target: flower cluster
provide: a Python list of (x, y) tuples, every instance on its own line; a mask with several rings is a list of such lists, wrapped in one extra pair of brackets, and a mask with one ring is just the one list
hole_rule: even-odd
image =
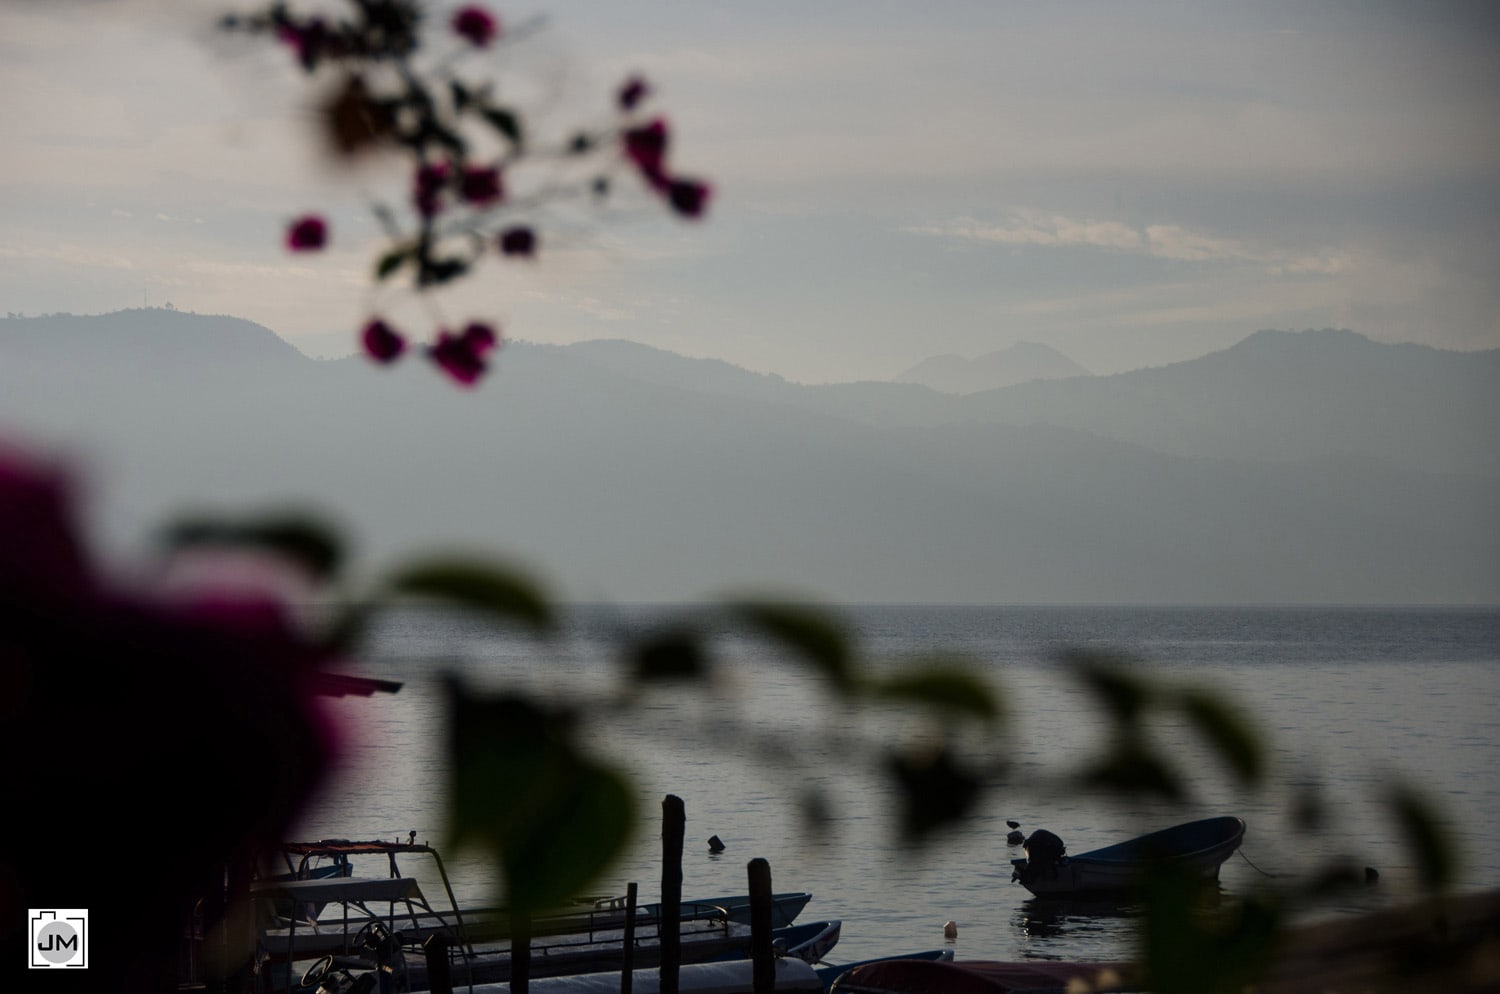
[[(487, 8), (474, 4), (461, 6), (446, 20), (450, 53), (431, 70), (420, 71), (413, 57), (422, 45), (420, 0), (351, 0), (349, 18), (299, 17), (280, 1), (258, 16), (227, 18), (226, 27), (269, 34), (290, 50), (306, 73), (329, 72), (340, 75), (320, 118), (330, 147), (341, 156), (363, 155), (381, 149), (396, 151), (411, 161), (410, 184), (397, 207), (375, 205), (389, 242), (374, 266), (377, 284), (404, 278), (415, 292), (428, 291), (473, 274), (485, 254), (507, 260), (536, 259), (542, 239), (526, 217), (546, 200), (573, 195), (606, 197), (611, 189), (610, 171), (622, 167), (633, 172), (681, 219), (704, 217), (712, 191), (708, 183), (671, 170), (668, 157), (670, 131), (665, 117), (638, 117), (653, 89), (643, 77), (631, 76), (615, 92), (615, 113), (608, 123), (580, 130), (560, 149), (534, 148), (519, 112), (496, 99), (494, 85), (460, 74), (465, 59), (515, 38)], [(473, 322), (460, 334), (438, 327), (423, 354), (458, 384), (470, 387), (482, 377), (499, 337), (490, 324)], [(575, 186), (551, 184), (536, 192), (512, 178), (523, 163), (533, 158), (589, 163), (596, 154), (605, 161), (596, 174)], [(408, 352), (407, 339), (383, 314), (371, 316), (360, 337), (365, 354), (381, 365), (395, 362)], [(311, 213), (288, 224), (285, 246), (295, 252), (316, 252), (331, 243), (325, 218)], [(397, 220), (402, 213), (413, 220), (404, 228)]]

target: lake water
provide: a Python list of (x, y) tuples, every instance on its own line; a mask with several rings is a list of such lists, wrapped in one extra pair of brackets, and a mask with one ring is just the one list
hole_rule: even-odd
[[(1320, 916), (1350, 913), (1408, 897), (1416, 883), (1414, 861), (1379, 798), (1395, 778), (1413, 784), (1442, 812), (1460, 855), (1462, 889), (1500, 888), (1500, 609), (869, 607), (834, 609), (863, 656), (878, 668), (933, 651), (958, 653), (984, 669), (1005, 695), (1009, 716), (1002, 740), (982, 745), (1009, 764), (976, 813), (916, 850), (898, 842), (892, 793), (865, 745), (923, 740), (932, 727), (888, 712), (854, 713), (829, 700), (821, 686), (763, 642), (726, 627), (713, 629), (721, 673), (709, 694), (660, 693), (626, 714), (608, 704), (622, 687), (615, 658), (622, 639), (694, 615), (688, 609), (595, 607), (572, 611), (561, 635), (545, 642), (451, 613), (409, 611), (386, 619), (370, 638), (361, 673), (406, 681), (400, 693), (334, 702), (358, 736), (351, 760), (304, 819), (301, 837), (404, 838), (408, 831), (441, 846), (444, 803), (442, 675), (454, 672), (478, 688), (519, 688), (591, 702), (596, 749), (635, 774), (643, 818), (637, 841), (597, 892), (620, 893), (635, 880), (645, 901), (660, 893), (660, 803), (667, 793), (683, 798), (687, 816), (684, 898), (745, 893), (747, 861), (767, 858), (776, 890), (813, 893), (801, 920), (841, 919), (844, 933), (831, 962), (950, 946), (964, 959), (1116, 959), (1130, 956), (1131, 917), (1041, 904), (1010, 879), (1006, 819), (1054, 831), (1077, 853), (1192, 818), (1236, 813), (1249, 825), (1241, 853), (1224, 865), (1219, 884), (1229, 898), (1336, 856), (1379, 870), (1379, 884), (1309, 911)], [(1180, 809), (1115, 800), (1071, 789), (1062, 776), (1103, 742), (1101, 713), (1058, 661), (1066, 647), (1119, 652), (1156, 681), (1218, 688), (1240, 707), (1271, 746), (1273, 773), (1260, 791), (1237, 790), (1192, 732), (1167, 720), (1152, 727), (1159, 740), (1193, 772), (1194, 804)], [(461, 901), (488, 901), (491, 874), (478, 858), (443, 852)], [(1327, 813), (1316, 833), (1298, 829), (1291, 808), (1311, 784)], [(830, 816), (825, 832), (810, 830), (799, 803), (810, 796)], [(727, 848), (712, 855), (706, 841), (717, 834)], [(956, 921), (957, 939), (945, 941), (943, 926)], [(429, 897), (441, 895), (434, 878), (423, 882)]]

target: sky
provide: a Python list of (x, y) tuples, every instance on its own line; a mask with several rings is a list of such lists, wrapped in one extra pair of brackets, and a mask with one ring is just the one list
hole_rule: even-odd
[[(191, 0), (0, 0), (0, 313), (98, 313), (145, 305), (241, 316), (264, 324), (312, 356), (354, 352), (359, 328), (376, 313), (413, 332), (485, 317), (514, 339), (550, 343), (619, 337), (809, 383), (891, 379), (930, 355), (978, 356), (1024, 341), (1045, 343), (1099, 374), (1191, 359), (1229, 346), (1259, 329), (1349, 328), (1378, 340), (1472, 351), (1500, 346), (1500, 7), (1485, 2), (985, 2), (566, 0), (493, 7), (505, 31), (500, 45), (463, 55), (445, 25), (453, 4), (432, 4), (428, 53), (496, 86), (521, 112), (539, 148), (583, 126), (610, 124), (614, 89), (636, 72), (652, 84), (649, 111), (671, 121), (673, 168), (714, 185), (706, 218), (680, 220), (623, 172), (605, 204), (539, 195), (560, 177), (555, 160), (538, 160), (508, 179), (518, 220), (536, 225), (542, 249), (533, 262), (491, 260), (441, 295), (375, 284), (370, 274), (384, 244), (372, 205), (406, 206), (406, 175), (394, 160), (335, 167), (311, 126), (329, 78), (302, 75), (285, 48), (217, 30), (218, 15), (256, 7)], [(327, 216), (333, 238), (324, 253), (290, 255), (281, 244), (288, 221), (310, 211)], [(340, 0), (316, 0), (293, 9), (338, 9)]]

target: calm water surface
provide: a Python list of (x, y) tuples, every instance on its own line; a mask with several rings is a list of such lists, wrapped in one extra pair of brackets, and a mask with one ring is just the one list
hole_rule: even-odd
[[(1230, 812), (1248, 821), (1243, 853), (1224, 865), (1220, 889), (1230, 898), (1334, 856), (1379, 869), (1379, 886), (1311, 911), (1340, 915), (1404, 897), (1415, 883), (1413, 862), (1379, 800), (1387, 784), (1399, 779), (1415, 785), (1443, 811), (1461, 856), (1463, 888), (1500, 887), (1500, 847), (1493, 832), (1500, 809), (1500, 609), (1248, 609), (873, 607), (840, 610), (863, 655), (879, 666), (935, 652), (958, 653), (986, 670), (1004, 693), (1010, 716), (999, 748), (1008, 768), (976, 814), (917, 850), (898, 842), (892, 796), (863, 743), (924, 741), (936, 732), (921, 721), (847, 712), (769, 645), (725, 629), (715, 635), (723, 676), (708, 695), (661, 694), (627, 716), (607, 707), (621, 687), (614, 660), (619, 639), (689, 615), (684, 609), (588, 608), (573, 612), (562, 636), (543, 643), (452, 614), (410, 612), (388, 620), (371, 639), (363, 673), (406, 681), (399, 694), (336, 702), (358, 737), (349, 764), (304, 821), (303, 837), (404, 838), (409, 829), (440, 845), (444, 826), (442, 674), (456, 673), (476, 686), (566, 694), (596, 703), (595, 747), (636, 774), (643, 819), (637, 842), (600, 891), (623, 893), (628, 882), (639, 881), (643, 899), (660, 891), (659, 812), (666, 793), (683, 798), (688, 818), (684, 897), (744, 893), (748, 859), (769, 859), (776, 889), (812, 892), (803, 920), (841, 918), (844, 931), (833, 962), (951, 945), (959, 958), (1113, 959), (1130, 956), (1130, 910), (1044, 905), (1011, 881), (1005, 819), (1055, 832), (1077, 853), (1190, 818)], [(1152, 728), (1162, 744), (1195, 771), (1193, 805), (1181, 810), (1115, 802), (1064, 787), (1060, 776), (1103, 742), (1099, 712), (1058, 661), (1061, 651), (1080, 648), (1120, 653), (1158, 681), (1220, 689), (1238, 704), (1271, 745), (1275, 766), (1266, 789), (1238, 792), (1190, 731), (1165, 721)], [(473, 856), (444, 852), (462, 901), (489, 899), (490, 870)], [(1294, 797), (1311, 789), (1325, 802), (1327, 819), (1318, 833), (1296, 830), (1289, 815)], [(829, 816), (825, 831), (813, 831), (801, 814), (809, 799)], [(705, 841), (715, 834), (728, 848), (713, 856)], [(958, 923), (957, 940), (942, 937), (948, 920)]]

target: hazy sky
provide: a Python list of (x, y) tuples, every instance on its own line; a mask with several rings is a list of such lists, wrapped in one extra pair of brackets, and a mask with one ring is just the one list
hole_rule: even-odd
[[(542, 230), (537, 265), (494, 264), (431, 307), (405, 293), (372, 294), (368, 273), (380, 245), (370, 202), (402, 202), (406, 180), (388, 168), (331, 173), (306, 128), (312, 88), (284, 50), (216, 32), (216, 14), (251, 7), (191, 0), (0, 0), (0, 311), (97, 313), (146, 303), (253, 318), (313, 355), (345, 354), (372, 309), (419, 329), (435, 318), (497, 317), (508, 336), (546, 343), (619, 336), (811, 382), (890, 378), (930, 354), (978, 355), (1021, 341), (1045, 342), (1098, 373), (1176, 361), (1220, 349), (1261, 328), (1348, 327), (1378, 339), (1468, 349), (1500, 347), (1500, 7), (1486, 2), (1180, 3), (566, 0), (492, 7), (519, 38), (461, 66), (470, 76), (493, 72), (542, 135), (606, 119), (614, 86), (637, 70), (655, 84), (654, 106), (673, 121), (675, 168), (711, 179), (717, 191), (705, 222), (681, 222), (629, 188), (602, 212), (559, 203), (525, 216)], [(320, 256), (289, 256), (280, 246), (287, 220), (311, 209), (331, 217), (334, 247)]]

